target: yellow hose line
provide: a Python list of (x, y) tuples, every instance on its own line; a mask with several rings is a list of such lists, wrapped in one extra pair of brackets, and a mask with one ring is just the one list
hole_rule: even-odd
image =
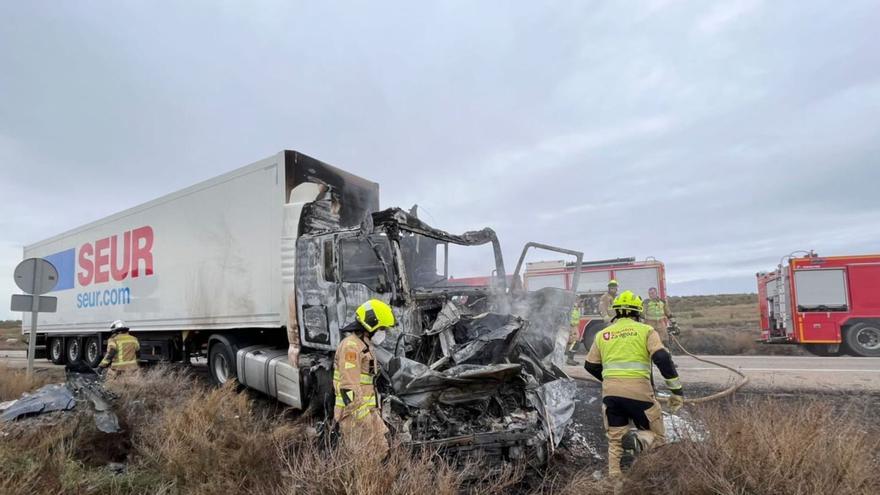
[[(695, 398), (685, 398), (685, 404), (696, 404), (703, 403), (730, 396), (748, 383), (750, 379), (744, 374), (735, 368), (717, 362), (702, 358), (693, 354), (686, 349), (674, 335), (669, 335), (680, 349), (687, 355), (699, 361), (722, 368), (726, 369), (734, 373), (740, 377), (740, 381), (732, 385), (720, 392), (703, 397)], [(588, 378), (573, 377), (574, 379), (582, 381), (599, 382), (592, 377)], [(657, 399), (662, 402), (668, 402), (668, 398), (664, 397), (658, 397)]]

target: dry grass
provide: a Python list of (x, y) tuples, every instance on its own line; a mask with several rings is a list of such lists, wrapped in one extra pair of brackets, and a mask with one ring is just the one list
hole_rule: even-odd
[[(747, 401), (734, 406), (722, 403), (702, 409), (698, 415), (710, 433), (704, 441), (685, 441), (660, 448), (640, 458), (623, 480), (623, 493), (636, 493), (697, 495), (708, 494), (728, 495), (751, 494), (759, 495), (832, 494), (844, 495), (880, 493), (880, 448), (875, 440), (879, 430), (873, 424), (873, 413), (862, 406), (843, 407), (829, 399), (784, 401), (763, 398)], [(560, 493), (611, 493), (615, 487), (607, 480), (598, 482), (581, 473), (560, 489)]]
[[(608, 480), (597, 481), (576, 463), (540, 475), (518, 466), (492, 470), (477, 460), (454, 464), (432, 452), (415, 453), (397, 446), (379, 466), (369, 453), (329, 449), (318, 441), (309, 419), (276, 412), (231, 387), (212, 389), (184, 371), (156, 367), (141, 374), (113, 381), (108, 386), (120, 395), (116, 405), (125, 432), (111, 436), (97, 432), (90, 416), (83, 411), (49, 415), (23, 422), (0, 425), (0, 494), (66, 493), (125, 494), (148, 493), (181, 494), (412, 494), (450, 495), (461, 493), (612, 493), (615, 487)], [(880, 469), (876, 433), (871, 410), (828, 406), (837, 402), (758, 400), (734, 404), (722, 403), (695, 411), (711, 433), (705, 442), (684, 442), (664, 447), (641, 458), (624, 480), (624, 493), (682, 494), (713, 494), (880, 493)], [(127, 470), (115, 475), (105, 467), (108, 462), (125, 462)]]
[(63, 372), (58, 369), (35, 369), (33, 376), (29, 380), (26, 376), (26, 370), (22, 368), (10, 368), (0, 362), (0, 401), (5, 401), (19, 398), (25, 392), (31, 391), (39, 387), (48, 383), (55, 383), (63, 381)]
[[(455, 466), (432, 452), (415, 453), (396, 447), (379, 468), (370, 455), (326, 448), (318, 442), (309, 418), (290, 418), (290, 414), (272, 414), (272, 407), (257, 407), (248, 392), (239, 393), (233, 386), (211, 389), (184, 371), (159, 367), (108, 382), (108, 388), (120, 396), (115, 406), (125, 432), (116, 436), (98, 433), (87, 413), (55, 413), (29, 421), (0, 426), (0, 435), (6, 436), (0, 444), (0, 494), (66, 493), (97, 493), (120, 494), (148, 493), (187, 494), (275, 493), (318, 494), (409, 494), (427, 490), (439, 494), (472, 493), (504, 493), (523, 479), (526, 470), (515, 466), (497, 470), (485, 469), (478, 460)], [(105, 466), (110, 462), (126, 462), (127, 471), (114, 475)]]
[(682, 331), (679, 339), (689, 351), (699, 354), (722, 355), (755, 354), (790, 355), (803, 355), (804, 351), (792, 345), (768, 345), (755, 342), (760, 336), (760, 317), (756, 294), (729, 294), (725, 295), (669, 297), (670, 306)]
[(23, 340), (22, 331), (22, 326), (21, 321), (11, 320), (0, 321), (0, 350), (18, 350), (27, 348), (26, 340)]

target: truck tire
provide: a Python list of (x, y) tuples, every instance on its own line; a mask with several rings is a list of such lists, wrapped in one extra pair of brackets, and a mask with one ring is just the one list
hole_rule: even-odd
[(83, 344), (83, 355), (84, 363), (91, 368), (96, 368), (101, 361), (103, 356), (99, 337), (96, 335), (85, 338)]
[(218, 340), (213, 342), (209, 350), (208, 361), (208, 369), (211, 381), (216, 385), (222, 385), (231, 380), (237, 380), (237, 371), (235, 357), (235, 353), (229, 345), (221, 340)]
[(585, 327), (581, 341), (582, 341), (588, 352), (595, 339), (596, 334), (607, 326), (603, 320), (597, 319), (589, 322)]
[(62, 337), (54, 337), (49, 339), (47, 347), (47, 357), (53, 364), (62, 365), (66, 363), (66, 352), (64, 340)]
[(77, 337), (67, 338), (66, 345), (66, 360), (68, 364), (76, 364), (80, 362), (82, 358), (82, 346), (79, 338)]
[(845, 339), (848, 350), (852, 351), (856, 356), (867, 357), (880, 357), (880, 325), (876, 322), (869, 322), (865, 323), (858, 323), (849, 327), (846, 332)]

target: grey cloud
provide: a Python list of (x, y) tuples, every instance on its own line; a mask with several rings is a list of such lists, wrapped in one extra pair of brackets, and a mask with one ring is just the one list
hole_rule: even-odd
[[(296, 149), (381, 183), (383, 205), (421, 205), (426, 220), (449, 231), (492, 225), (499, 233), (510, 265), (523, 242), (533, 239), (580, 248), (591, 258), (655, 256), (667, 262), (669, 280), (678, 290), (719, 291), (774, 266), (780, 256), (797, 248), (814, 248), (823, 252), (877, 251), (880, 235), (880, 206), (873, 199), (880, 172), (877, 161), (880, 132), (880, 55), (877, 30), (880, 14), (873, 2), (748, 1), (722, 3), (649, 1), (641, 5), (605, 2), (384, 4), (357, 2), (307, 4), (272, 2), (253, 4), (190, 2), (169, 7), (148, 3), (135, 5), (6, 3), (0, 14), (0, 191), (5, 201), (0, 219), (0, 266), (12, 266), (19, 259), (20, 246), (238, 167), (284, 148)], [(0, 300), (13, 290), (7, 278), (0, 279)]]

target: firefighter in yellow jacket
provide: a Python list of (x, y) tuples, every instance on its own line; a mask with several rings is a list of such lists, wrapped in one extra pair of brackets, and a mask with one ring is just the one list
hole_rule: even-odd
[(578, 307), (578, 303), (576, 302), (570, 314), (570, 323), (569, 338), (567, 344), (567, 349), (566, 353), (567, 359), (566, 365), (574, 365), (578, 364), (574, 360), (575, 348), (576, 348), (581, 336), (579, 330), (581, 315), (580, 309)]
[(339, 344), (336, 351), (334, 365), (334, 380), (335, 398), (334, 420), (338, 424), (342, 445), (346, 448), (376, 456), (381, 459), (389, 451), (386, 436), (387, 428), (380, 415), (378, 398), (373, 381), (378, 372), (377, 365), (369, 341), (370, 336), (378, 330), (394, 327), (395, 320), (392, 310), (386, 303), (373, 298), (356, 309), (356, 321), (342, 329), (347, 335)]
[(653, 287), (648, 291), (649, 298), (644, 304), (644, 322), (655, 329), (664, 343), (668, 343), (668, 333), (667, 328), (673, 320), (673, 316), (666, 301), (660, 298), (657, 288)]
[(103, 359), (99, 364), (100, 368), (109, 369), (111, 376), (139, 369), (138, 358), (138, 353), (140, 349), (140, 345), (138, 339), (129, 334), (129, 329), (125, 323), (120, 320), (116, 320), (111, 325), (111, 336), (108, 340), (107, 345), (107, 351)]
[(607, 288), (607, 292), (600, 297), (598, 308), (599, 309), (599, 313), (607, 327), (615, 317), (615, 313), (612, 307), (613, 302), (617, 294), (618, 288), (618, 282), (613, 279), (608, 282)]
[[(616, 314), (613, 324), (597, 334), (587, 356), (584, 367), (588, 372), (602, 382), (604, 422), (608, 440), (608, 468), (610, 476), (618, 476), (621, 472), (621, 463), (625, 454), (630, 460), (641, 451), (661, 445), (666, 441), (661, 407), (655, 397), (652, 379), (652, 363), (656, 364), (672, 394), (669, 401), (670, 410), (674, 412), (681, 408), (684, 400), (682, 386), (670, 354), (663, 345), (656, 331), (649, 326), (639, 322), (643, 310), (642, 299), (629, 291), (625, 291), (615, 298), (612, 307)], [(635, 426), (635, 432), (631, 428), (631, 424)]]

